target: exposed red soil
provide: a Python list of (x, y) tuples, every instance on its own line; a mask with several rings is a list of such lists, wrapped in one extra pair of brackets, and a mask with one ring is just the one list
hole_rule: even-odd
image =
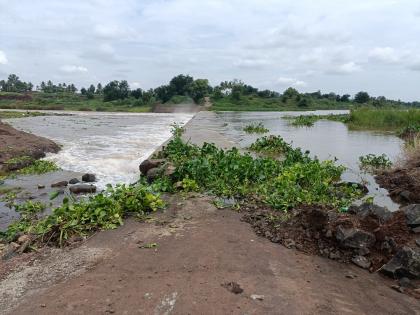
[[(159, 218), (155, 218), (154, 223), (140, 223), (130, 219), (121, 229), (99, 233), (85, 244), (88, 249), (108, 248), (112, 253), (88, 271), (65, 281), (43, 287), (31, 288), (30, 293), (11, 313), (16, 314), (99, 314), (109, 313), (124, 314), (418, 314), (419, 306), (416, 300), (391, 289), (392, 281), (377, 274), (370, 274), (352, 265), (341, 264), (330, 260), (288, 249), (256, 236), (249, 225), (240, 221), (241, 215), (230, 210), (218, 210), (204, 197), (171, 202), (172, 206)], [(156, 242), (156, 247), (148, 248), (142, 245)]]
[(386, 188), (390, 193), (390, 195), (393, 200), (403, 204), (414, 203), (420, 203), (420, 160), (410, 163), (403, 168), (399, 168), (384, 172), (376, 177), (376, 179), (380, 186)]
[(26, 101), (30, 101), (32, 100), (32, 96), (29, 94), (22, 94), (20, 95), (0, 95), (0, 100), (13, 100)]
[[(289, 248), (295, 248), (309, 254), (322, 256), (348, 264), (355, 255), (355, 250), (344, 248), (340, 245), (336, 238), (335, 232), (340, 225), (346, 228), (357, 228), (375, 235), (376, 241), (367, 256), (373, 263), (369, 270), (372, 272), (377, 270), (392, 258), (398, 248), (414, 242), (415, 235), (410, 230), (406, 223), (405, 214), (401, 211), (395, 212), (391, 218), (385, 222), (371, 215), (363, 218), (347, 213), (337, 213), (336, 210), (323, 207), (311, 206), (301, 207), (290, 212), (290, 216), (282, 221), (279, 217), (279, 211), (260, 205), (248, 205), (241, 210), (245, 213), (242, 219), (251, 224), (257, 234), (265, 237), (276, 243), (280, 243)], [(394, 248), (384, 248), (382, 243), (391, 237), (396, 244)]]
[[(46, 152), (58, 152), (60, 148), (56, 143), (48, 139), (42, 137), (36, 136), (32, 134), (17, 130), (7, 124), (0, 122), (0, 170), (7, 171), (9, 170), (10, 166), (3, 164), (10, 159), (23, 156), (29, 156), (34, 159), (38, 159), (44, 157)], [(16, 165), (15, 167), (26, 166), (24, 165)]]

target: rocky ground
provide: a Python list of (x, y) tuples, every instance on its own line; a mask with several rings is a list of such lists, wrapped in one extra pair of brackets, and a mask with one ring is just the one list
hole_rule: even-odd
[[(101, 314), (106, 313), (129, 314), (414, 314), (420, 314), (419, 292), (417, 280), (420, 276), (420, 259), (418, 239), (420, 223), (420, 206), (413, 204), (394, 213), (372, 205), (353, 207), (346, 213), (338, 213), (329, 208), (306, 207), (293, 211), (286, 217), (258, 204), (243, 204), (239, 212), (229, 209), (216, 210), (211, 197), (200, 195), (174, 195), (168, 197), (168, 208), (142, 223), (132, 219), (119, 229), (98, 233), (87, 240), (78, 239), (67, 249), (44, 249), (15, 256), (0, 262), (0, 313), (30, 314)], [(199, 145), (204, 141), (214, 142), (221, 147), (228, 148), (235, 145), (216, 131), (220, 123), (214, 119), (214, 112), (201, 112), (189, 124), (183, 138)]]

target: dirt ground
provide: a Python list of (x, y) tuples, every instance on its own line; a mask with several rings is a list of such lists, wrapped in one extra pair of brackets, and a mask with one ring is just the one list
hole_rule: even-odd
[(0, 121), (0, 172), (4, 162), (14, 157), (29, 156), (36, 159), (44, 157), (46, 152), (57, 152), (60, 148), (57, 144), (50, 140), (21, 131), (15, 129), (9, 125)]
[[(420, 314), (419, 301), (390, 289), (392, 282), (376, 274), (371, 274), (356, 267), (291, 250), (255, 235), (250, 225), (240, 220), (241, 215), (231, 210), (217, 210), (206, 197), (199, 196), (182, 201), (172, 202), (173, 206), (150, 222), (142, 223), (130, 220), (120, 229), (99, 233), (80, 247), (45, 259), (48, 263), (39, 262), (36, 269), (24, 268), (11, 274), (1, 282), (1, 313), (20, 314), (102, 314), (106, 313), (127, 314)], [(244, 292), (236, 294), (226, 288), (231, 281), (237, 283)]]

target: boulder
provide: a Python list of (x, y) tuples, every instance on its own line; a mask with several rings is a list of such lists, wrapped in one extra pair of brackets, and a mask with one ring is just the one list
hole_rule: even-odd
[(68, 183), (67, 181), (62, 181), (58, 182), (51, 184), (51, 187), (65, 187), (69, 184)]
[(89, 184), (78, 184), (71, 186), (69, 189), (72, 193), (77, 194), (91, 193), (95, 193), (97, 188), (96, 187), (96, 186)]
[(392, 217), (392, 212), (390, 212), (387, 208), (378, 206), (378, 205), (367, 203), (365, 203), (359, 206), (350, 206), (348, 212), (352, 214), (354, 214), (363, 219), (364, 218), (368, 216), (373, 216), (377, 218), (382, 222), (386, 221)]
[(176, 170), (176, 167), (171, 163), (167, 163), (164, 167), (164, 175), (168, 177), (172, 177), (174, 174)]
[(371, 265), (371, 261), (365, 257), (360, 255), (352, 258), (352, 262), (359, 267), (363, 269), (369, 269)]
[(165, 160), (163, 159), (146, 159), (140, 164), (139, 169), (141, 173), (141, 174), (146, 175), (150, 169), (156, 168), (160, 166), (165, 163)]
[(73, 184), (72, 185), (76, 184), (80, 182), (79, 179), (75, 178), (69, 180), (69, 184)]
[(357, 249), (366, 248), (370, 248), (375, 243), (376, 239), (374, 235), (368, 232), (359, 229), (353, 228), (345, 228), (341, 225), (337, 227), (336, 233), (336, 237), (342, 247)]
[(146, 175), (147, 176), (147, 180), (149, 183), (153, 182), (156, 178), (160, 176), (160, 175), (163, 171), (160, 167), (156, 167), (156, 168), (149, 169)]
[(410, 203), (408, 202), (410, 202), (412, 198), (411, 197), (411, 192), (407, 190), (404, 190), (399, 193), (399, 197), (400, 197), (402, 201)]
[(87, 173), (82, 176), (82, 181), (85, 182), (94, 182), (96, 181), (96, 177), (95, 174)]
[(404, 246), (398, 251), (388, 263), (381, 267), (380, 272), (394, 278), (400, 278), (405, 277), (413, 279), (420, 279), (420, 253), (407, 246)]
[(407, 225), (411, 227), (411, 228), (415, 228), (419, 226), (420, 226), (420, 204), (413, 204), (400, 209), (405, 213)]

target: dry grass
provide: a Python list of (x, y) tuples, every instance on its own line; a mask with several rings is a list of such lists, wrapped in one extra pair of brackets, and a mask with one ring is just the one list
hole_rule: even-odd
[(407, 142), (404, 147), (403, 154), (403, 162), (405, 167), (420, 167), (420, 134), (417, 135), (417, 136)]

